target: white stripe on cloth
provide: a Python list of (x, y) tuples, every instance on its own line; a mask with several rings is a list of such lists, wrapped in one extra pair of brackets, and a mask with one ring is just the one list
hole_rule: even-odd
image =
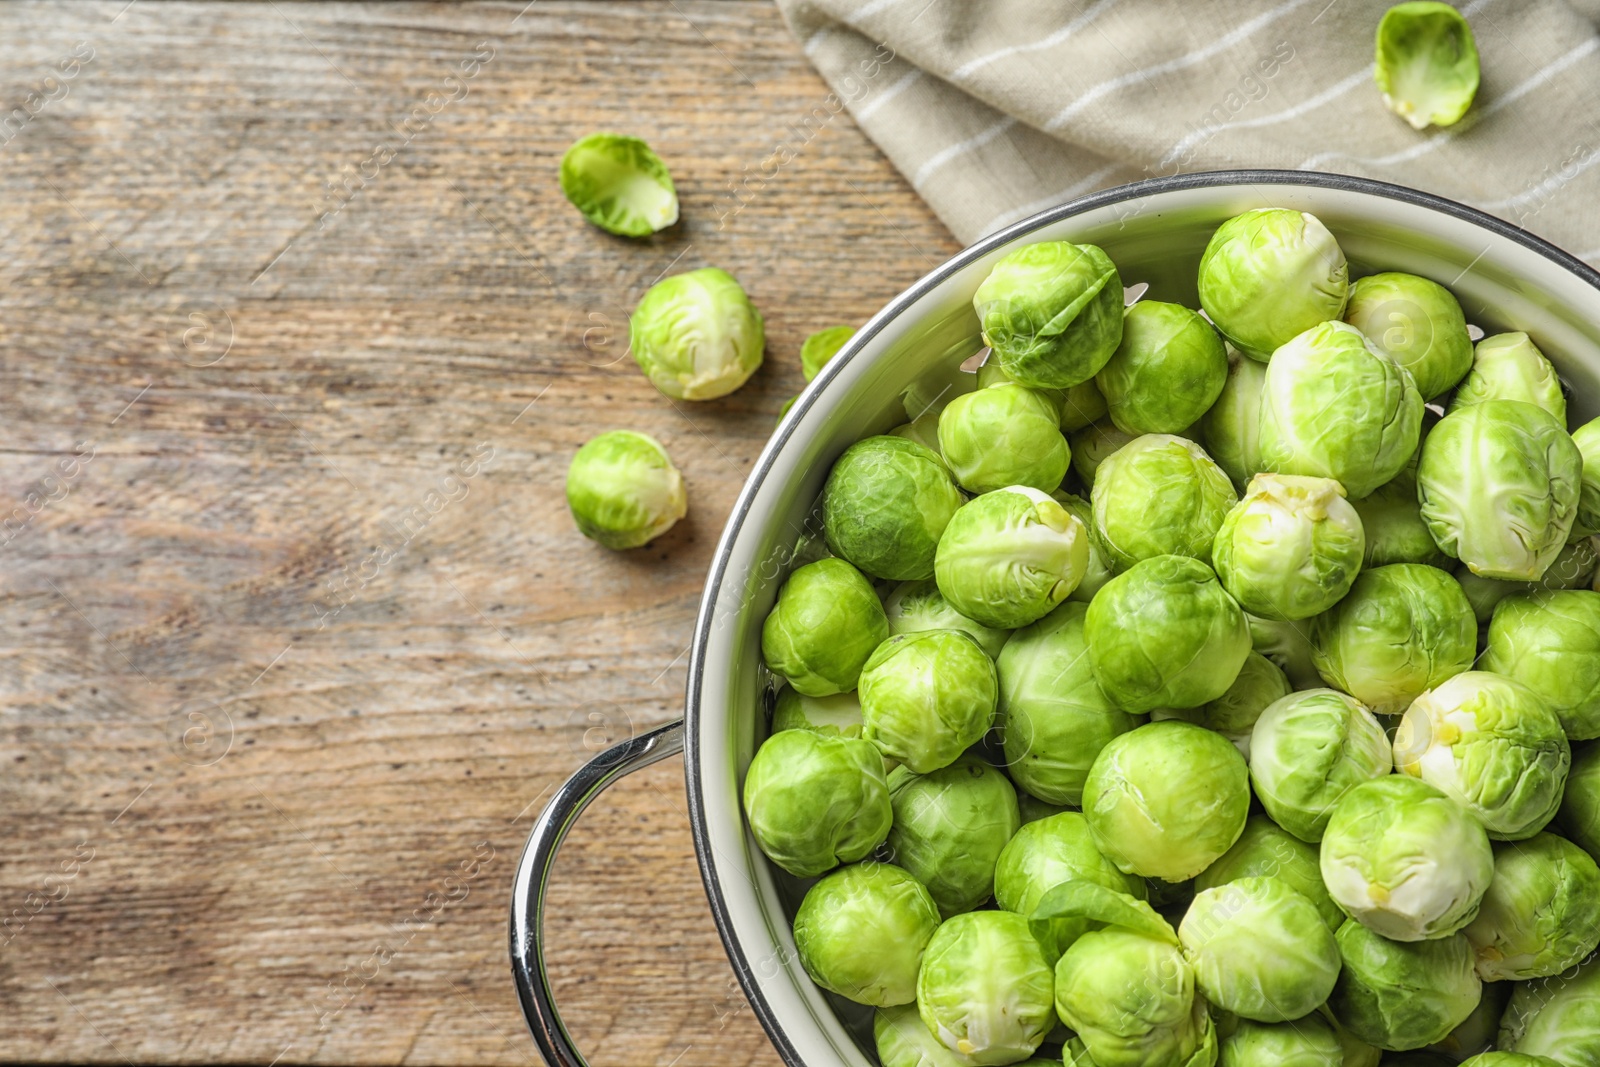
[(887, 87), (880, 93), (854, 112), (857, 121), (864, 121), (883, 106), (921, 78), (924, 72), (920, 67), (914, 67), (906, 74)]
[(1345, 94), (1364, 82), (1371, 81), (1375, 64), (1370, 65), (1337, 83), (1325, 91), (1287, 109), (1270, 115), (1198, 128), (1179, 141), (1163, 158), (1158, 166), (1163, 165), (1178, 157), (1195, 142), (1225, 131), (1243, 128), (1255, 128), (1292, 120)]
[(1577, 258), (1590, 262), (1593, 265), (1600, 265), (1600, 247), (1588, 251), (1576, 254)]
[(1008, 117), (978, 133), (958, 143), (947, 147), (925, 161), (910, 179), (912, 186), (919, 188), (924, 181), (936, 171), (956, 158), (997, 138), (1017, 124), (1019, 120), (1014, 117)]
[(949, 77), (951, 81), (959, 82), (978, 69), (991, 63), (1014, 55), (1051, 48), (1061, 43), (1108, 8), (1114, 5), (1119, 0), (1095, 0), (1085, 11), (1062, 27), (1041, 40), (1027, 44), (1009, 46), (971, 60), (952, 71)]
[(980, 236), (986, 236), (1016, 221), (1043, 210), (1063, 203), (1091, 190), (1125, 165), (1114, 163), (1098, 169), (1068, 187), (1050, 195), (1004, 212), (991, 219), (980, 232)]

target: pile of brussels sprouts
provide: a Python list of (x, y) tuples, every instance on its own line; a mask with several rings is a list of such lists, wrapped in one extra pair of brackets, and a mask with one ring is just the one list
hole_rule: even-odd
[(761, 630), (763, 659), (777, 679), (770, 733), (749, 764), (742, 797), (750, 832), (770, 861), (805, 882), (792, 929), (800, 963), (822, 989), (876, 1010), (873, 1033), (883, 1067), (1061, 1062), (1078, 1067), (1347, 1067), (1379, 1064), (1600, 1065), (1600, 674), (1600, 593), (1593, 590), (1600, 515), (1600, 420), (1569, 434), (1561, 382), (1532, 339), (1518, 332), (1474, 340), (1457, 300), (1435, 280), (1386, 271), (1354, 280), (1334, 235), (1308, 213), (1261, 208), (1222, 224), (1198, 264), (1199, 310), (1147, 299), (1125, 308), (1123, 279), (1101, 248), (1064, 242), (1033, 243), (999, 259), (973, 299), (988, 355), (969, 392), (844, 451), (827, 478), (816, 523)]

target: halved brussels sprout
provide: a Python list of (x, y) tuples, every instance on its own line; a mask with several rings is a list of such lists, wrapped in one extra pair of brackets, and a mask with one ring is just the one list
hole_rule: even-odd
[(1471, 811), (1485, 827), (1491, 838), (1516, 841), (1533, 836), (1554, 817), (1562, 797), (1570, 763), (1570, 747), (1555, 712), (1533, 691), (1512, 679), (1481, 671), (1467, 671), (1420, 695), (1408, 708), (1393, 741), (1394, 763), (1399, 772), (1422, 779)]
[(1218, 1063), (1223, 1067), (1347, 1067), (1345, 1048), (1330, 1024), (1314, 1014), (1290, 1023), (1266, 1024), (1241, 1019), (1233, 1031), (1221, 1040)]
[(629, 431), (610, 431), (591, 439), (576, 452), (566, 475), (566, 498), (579, 532), (607, 547), (618, 550), (639, 547), (664, 533), (687, 513), (687, 498), (682, 475), (674, 466), (662, 445), (650, 435)]
[(1224, 694), (1200, 708), (1199, 724), (1219, 733), (1235, 744), (1248, 761), (1250, 738), (1255, 724), (1268, 706), (1291, 693), (1293, 689), (1283, 671), (1274, 663), (1252, 650), (1248, 655), (1235, 681)]
[(1438, 939), (1457, 932), (1476, 916), (1481, 899), (1494, 874), (1493, 854), (1485, 829), (1467, 809), (1426, 782), (1399, 774), (1358, 784), (1344, 795), (1330, 818), (1321, 844), (1320, 867), (1330, 895), (1351, 917), (1387, 939), (1406, 942)]
[(1011, 630), (1042, 618), (1077, 587), (1087, 570), (1089, 533), (1082, 523), (1047, 494), (1026, 486), (1014, 486), (984, 494), (961, 507), (947, 525), (939, 541), (935, 562), (936, 583), (947, 601), (961, 613), (986, 626)]
[(762, 654), (768, 669), (785, 678), (798, 693), (808, 696), (826, 696), (855, 689), (862, 669), (876, 648), (889, 636), (887, 621), (881, 604), (870, 583), (848, 562), (830, 557), (795, 569), (779, 590), (776, 604), (762, 624)]
[[(995, 900), (1002, 909), (1029, 917), (1050, 890), (1067, 881), (1087, 881), (1143, 899), (1147, 892), (1143, 879), (1122, 873), (1095, 845), (1085, 817), (1078, 812), (1064, 812), (1024, 824), (1002, 850), (995, 869)], [(1051, 962), (1094, 924), (1084, 918), (1065, 918), (1051, 922), (1047, 936), (1040, 939)]]
[(765, 855), (780, 867), (799, 877), (815, 877), (841, 864), (863, 859), (888, 836), (892, 816), (882, 759), (875, 748), (864, 741), (805, 730), (787, 730), (773, 734), (758, 748), (746, 774), (743, 797), (749, 827)]
[(918, 977), (917, 1003), (924, 1024), (945, 1046), (975, 1065), (1012, 1064), (1031, 1055), (1056, 1024), (1053, 972), (1024, 917), (1005, 911), (986, 911), (957, 915), (942, 924), (928, 945)]
[(1591, 590), (1558, 590), (1508, 597), (1495, 607), (1480, 668), (1519, 681), (1541, 696), (1557, 714), (1570, 741), (1580, 741), (1600, 737), (1600, 594)]
[(810, 697), (799, 693), (790, 687), (784, 686), (777, 696), (772, 718), (771, 730), (774, 734), (786, 730), (803, 729), (836, 736), (859, 738), (862, 730), (862, 718), (859, 700), (854, 691), (821, 697)]
[(1097, 470), (1091, 496), (1097, 541), (1119, 566), (1127, 567), (1155, 556), (1182, 555), (1210, 562), (1215, 534), (1237, 498), (1229, 479), (1198, 444), (1181, 437), (1165, 434), (1150, 434), (1137, 438), (1105, 459)]
[(923, 883), (945, 917), (975, 909), (992, 897), (995, 868), (1000, 852), (1021, 825), (1015, 790), (1004, 774), (975, 756), (963, 756), (949, 766), (926, 775), (917, 775), (906, 766), (897, 767), (887, 778), (894, 818), (887, 840), (894, 861)]
[(1287, 831), (1306, 843), (1320, 842), (1333, 811), (1347, 792), (1359, 784), (1389, 774), (1392, 756), (1388, 739), (1374, 716), (1354, 698), (1331, 689), (1313, 689), (1288, 695), (1267, 708), (1258, 719), (1251, 736), (1250, 775), (1257, 795), (1269, 815)]
[(1558, 824), (1566, 836), (1586, 850), (1591, 856), (1600, 858), (1600, 744), (1589, 744), (1575, 750), (1566, 790), (1558, 815)]
[(954, 399), (939, 417), (940, 453), (958, 483), (972, 493), (984, 493), (1014, 485), (1026, 485), (1048, 493), (1058, 488), (1069, 467), (1070, 451), (1059, 427), (1059, 408), (1056, 401), (1023, 385), (1007, 384), (977, 390)]
[[(1070, 595), (1069, 599), (1087, 604), (1115, 574), (1115, 566), (1107, 553), (1091, 535), (1088, 547), (1088, 564), (1083, 578)], [(1051, 496), (1084, 525), (1086, 530), (1093, 530), (1094, 522), (1091, 502), (1070, 493), (1058, 490)]]
[(848, 448), (831, 470), (822, 495), (823, 524), (828, 545), (835, 554), (874, 576), (898, 581), (931, 578), (937, 546), (945, 527), (964, 501), (939, 455), (905, 438), (886, 435), (866, 438)]
[(678, 222), (679, 204), (675, 188), (667, 167), (642, 139), (613, 133), (593, 133), (575, 142), (563, 156), (560, 169), (560, 185), (565, 196), (591, 223), (613, 234), (634, 237), (648, 236)]
[(820, 371), (854, 335), (856, 328), (846, 325), (837, 325), (812, 333), (803, 342), (800, 355), (803, 375), (808, 382), (814, 380)]
[(1433, 400), (1456, 385), (1470, 370), (1473, 360), (1473, 347), (1461, 307), (1450, 291), (1428, 279), (1409, 274), (1390, 272), (1360, 278), (1353, 284), (1343, 320), (1358, 328), (1380, 350), (1411, 373), (1424, 400)]
[(1449, 557), (1440, 551), (1421, 515), (1415, 477), (1404, 472), (1363, 498), (1351, 502), (1361, 520), (1365, 541), (1363, 566), (1375, 567), (1401, 563), (1422, 564), (1447, 568), (1452, 565)]
[(861, 671), (859, 693), (863, 716), (863, 738), (919, 774), (927, 774), (947, 766), (989, 731), (997, 703), (997, 678), (993, 662), (967, 633), (955, 630), (934, 630), (889, 637), (875, 650)]
[(1067, 388), (1090, 380), (1110, 358), (1123, 334), (1123, 285), (1114, 265), (1100, 247), (1063, 242), (1041, 242), (1020, 247), (998, 261), (972, 298), (984, 340), (1006, 373), (1018, 383), (1037, 388)]
[(1069, 441), (1072, 468), (1086, 488), (1091, 490), (1100, 464), (1112, 454), (1133, 440), (1133, 436), (1125, 433), (1119, 429), (1107, 418), (1071, 434)]
[(1600, 990), (1600, 958), (1593, 958), (1574, 970), (1547, 980), (1517, 984), (1501, 1025), (1499, 1046), (1502, 1050), (1551, 1059), (1563, 1067), (1586, 1067), (1600, 1062)]
[(1335, 238), (1315, 216), (1294, 210), (1267, 208), (1250, 210), (1225, 222), (1211, 238), (1200, 262), (1198, 284), (1200, 303), (1214, 324), (1243, 353), (1262, 362), (1272, 359), (1277, 349), (1301, 333), (1343, 314), (1349, 293), (1348, 264)]
[(1479, 85), (1479, 59), (1470, 25), (1460, 12), (1447, 3), (1415, 0), (1395, 5), (1386, 12), (1377, 29), (1375, 78), (1387, 107), (1419, 131), (1430, 125), (1449, 126), (1459, 121), (1471, 104)]
[(1293, 689), (1319, 688), (1323, 683), (1314, 665), (1308, 625), (1302, 621), (1290, 621), (1268, 620), (1245, 612), (1245, 617), (1251, 636), (1252, 648), (1283, 670)]
[(1254, 477), (1243, 499), (1227, 514), (1214, 540), (1212, 559), (1221, 583), (1247, 612), (1270, 619), (1299, 620), (1324, 612), (1345, 596), (1362, 568), (1365, 540), (1359, 515), (1344, 497), (1344, 488), (1333, 479), (1264, 474)]
[(870, 862), (850, 865), (825, 876), (808, 890), (794, 918), (793, 932), (799, 959), (808, 974), (817, 985), (857, 1003), (886, 1008), (915, 1001), (916, 981), (926, 948), (940, 923), (938, 911), (926, 888), (907, 872), (891, 864)]
[(765, 340), (763, 319), (735, 279), (719, 268), (704, 268), (664, 279), (649, 289), (630, 318), (631, 349), (638, 365), (660, 392), (673, 399), (708, 400), (729, 394), (741, 386), (762, 363)]
[(1546, 411), (1564, 428), (1566, 424), (1566, 403), (1560, 379), (1551, 363), (1525, 333), (1516, 332), (1487, 337), (1477, 343), (1472, 368), (1455, 393), (1448, 408), (1450, 414), (1471, 406), (1491, 400), (1505, 400), (1529, 403)]
[(1418, 1049), (1442, 1039), (1470, 1015), (1481, 997), (1481, 984), (1474, 970), (1472, 946), (1461, 933), (1428, 941), (1398, 942), (1384, 938), (1353, 919), (1345, 922), (1335, 934), (1344, 966), (1328, 1005), (1337, 1021), (1360, 1040), (1389, 1051)]
[(1321, 876), (1317, 850), (1284, 830), (1265, 815), (1255, 814), (1249, 817), (1241, 837), (1231, 848), (1196, 877), (1194, 884), (1197, 894), (1244, 878), (1269, 877), (1279, 879), (1311, 901), (1329, 932), (1336, 931), (1347, 917), (1329, 896)]
[(1135, 434), (1181, 433), (1205, 414), (1222, 391), (1229, 370), (1223, 343), (1213, 327), (1195, 312), (1180, 305), (1144, 299), (1126, 310), (1121, 341), (1108, 363), (1094, 377), (1112, 420), (1123, 431)]
[(1477, 973), (1485, 982), (1552, 977), (1583, 961), (1600, 943), (1600, 866), (1578, 846), (1555, 834), (1541, 833), (1522, 843), (1495, 845), (1494, 876), (1476, 918), (1463, 931), (1477, 953)]
[(998, 657), (1012, 631), (985, 626), (961, 614), (945, 599), (932, 579), (900, 583), (885, 600), (885, 610), (891, 635), (918, 633), (930, 630), (957, 630), (967, 633), (991, 659)]
[(1241, 491), (1263, 469), (1260, 458), (1259, 437), (1261, 398), (1265, 386), (1266, 366), (1261, 362), (1235, 352), (1229, 356), (1228, 375), (1219, 397), (1198, 424), (1209, 454)]

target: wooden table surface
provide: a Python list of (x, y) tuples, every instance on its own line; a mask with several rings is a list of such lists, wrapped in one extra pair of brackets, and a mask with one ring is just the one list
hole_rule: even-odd
[[(858, 323), (957, 246), (845, 113), (827, 122), (736, 215), (729, 189), (828, 96), (771, 5), (753, 0), (439, 5), (109, 3), (0, 5), (0, 302), (0, 767), (0, 1059), (20, 1061), (326, 1063), (538, 1063), (514, 1000), (505, 951), (509, 877), (533, 816), (550, 790), (602, 744), (679, 716), (692, 618), (717, 532), (782, 403), (802, 385), (797, 352), (806, 333), (835, 322)], [(734, 983), (702, 896), (676, 758), (609, 792), (569, 839), (551, 892), (553, 968), (571, 1029), (596, 1064), (771, 1064), (777, 1060)], [(724, 401), (674, 404), (655, 392), (625, 355), (628, 310), (662, 273), (715, 264), (736, 274), (767, 318), (767, 365)], [(690, 483), (690, 518), (648, 550), (613, 555), (577, 535), (561, 496), (567, 459), (588, 436), (618, 426), (651, 432), (665, 443)], [(592, 229), (563, 201), (555, 177), (563, 148), (596, 128), (643, 135), (672, 166), (685, 221), (651, 240), (627, 242)]]

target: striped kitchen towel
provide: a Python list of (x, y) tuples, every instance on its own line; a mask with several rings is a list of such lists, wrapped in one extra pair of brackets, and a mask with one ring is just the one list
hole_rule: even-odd
[(1387, 2), (1368, 0), (777, 0), (789, 25), (838, 98), (954, 233), (965, 242), (1095, 189), (1155, 176), (1238, 167), (1296, 168), (1357, 174), (1437, 192), (1519, 223), (1600, 266), (1600, 0), (1473, 0), (1460, 5), (1474, 30), (1482, 62), (1482, 84), (1469, 114), (1453, 128), (1417, 131), (1387, 110), (1373, 81), (1373, 37)]

